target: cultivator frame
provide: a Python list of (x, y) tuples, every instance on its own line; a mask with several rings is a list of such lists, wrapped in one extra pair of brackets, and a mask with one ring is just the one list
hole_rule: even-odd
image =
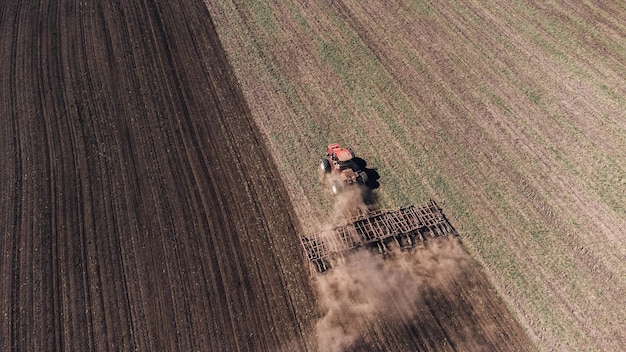
[(412, 206), (400, 208), (393, 210), (376, 210), (356, 217), (344, 224), (309, 237), (301, 237), (301, 243), (308, 260), (318, 272), (323, 272), (331, 268), (331, 260), (334, 256), (341, 255), (346, 252), (361, 247), (370, 247), (377, 248), (381, 253), (385, 253), (389, 250), (388, 243), (395, 243), (399, 248), (404, 249), (410, 248), (431, 238), (447, 236), (459, 236), (455, 230), (446, 219), (438, 205), (432, 199), (422, 206)]

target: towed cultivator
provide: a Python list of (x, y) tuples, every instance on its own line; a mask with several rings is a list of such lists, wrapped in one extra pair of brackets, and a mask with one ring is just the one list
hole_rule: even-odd
[(333, 257), (339, 256), (348, 251), (361, 247), (376, 248), (382, 253), (386, 253), (391, 245), (404, 249), (410, 248), (431, 238), (447, 236), (459, 236), (447, 220), (436, 203), (431, 200), (422, 206), (412, 206), (391, 210), (379, 210), (360, 215), (344, 224), (310, 237), (301, 237), (301, 244), (310, 263), (319, 273), (330, 269)]

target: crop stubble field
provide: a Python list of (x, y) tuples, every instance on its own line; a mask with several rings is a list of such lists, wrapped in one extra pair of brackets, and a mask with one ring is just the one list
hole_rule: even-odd
[[(377, 2), (280, 3), (264, 6), (257, 2), (142, 1), (105, 4), (43, 1), (0, 5), (2, 154), (1, 183), (0, 349), (131, 350), (318, 350), (330, 296), (321, 279), (313, 286), (298, 245), (297, 235), (318, 229), (332, 205), (314, 168), (322, 148), (330, 139), (350, 144), (383, 176), (377, 194), (382, 207), (424, 202), (427, 197), (445, 201), (444, 210), (459, 229), (465, 247), (478, 260), (506, 304), (540, 348), (611, 348), (623, 343), (623, 242), (619, 230), (624, 221), (624, 115), (624, 48), (614, 43), (624, 38), (621, 7), (590, 10), (560, 1), (546, 9), (499, 6)], [(362, 319), (343, 347), (372, 350), (533, 348), (480, 269), (454, 245), (416, 250), (417, 259), (403, 262), (384, 261), (374, 269), (391, 265), (423, 285), (411, 291), (382, 290), (391, 311), (410, 311), (393, 319), (377, 314)], [(347, 262), (348, 277), (368, 284)]]
[(278, 164), (298, 217), (312, 232), (322, 226), (329, 200), (313, 169), (302, 166), (303, 161), (317, 159), (324, 144), (334, 141), (349, 145), (382, 175), (377, 198), (384, 207), (419, 203), (429, 197), (444, 202), (445, 211), (459, 229), (466, 249), (481, 265), (498, 292), (539, 349), (576, 349), (617, 350), (626, 344), (626, 260), (626, 44), (626, 3), (618, 1), (592, 2), (558, 0), (545, 2), (411, 1), (325, 1), (314, 4), (304, 1), (278, 1), (267, 4), (251, 1), (206, 0), (250, 108)]

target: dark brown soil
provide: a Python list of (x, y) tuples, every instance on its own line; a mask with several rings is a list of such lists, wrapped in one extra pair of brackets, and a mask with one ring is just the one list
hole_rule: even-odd
[(281, 183), (250, 119), (214, 31), (209, 14), (202, 2), (130, 1), (108, 5), (43, 1), (32, 4), (17, 2), (5, 3), (0, 11), (1, 69), (1, 215), (0, 350), (65, 350), (84, 351), (108, 347), (115, 350), (272, 350), (285, 341), (302, 340), (315, 306), (313, 292), (297, 246), (292, 246), (295, 230)]

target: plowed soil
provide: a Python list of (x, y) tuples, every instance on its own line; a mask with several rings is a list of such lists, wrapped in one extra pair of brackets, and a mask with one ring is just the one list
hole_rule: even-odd
[[(193, 350), (317, 350), (330, 346), (320, 346), (315, 326), (326, 314), (298, 245), (299, 226), (281, 178), (235, 80), (205, 4), (200, 1), (32, 2), (14, 1), (0, 4), (0, 230), (0, 350), (135, 350), (144, 351)], [(473, 348), (525, 350), (530, 342), (479, 270), (468, 259), (462, 259), (463, 269), (453, 276), (449, 285), (428, 287), (420, 299), (394, 302), (395, 311), (411, 307), (413, 314), (401, 320), (367, 319), (348, 348), (375, 350), (448, 350)]]

